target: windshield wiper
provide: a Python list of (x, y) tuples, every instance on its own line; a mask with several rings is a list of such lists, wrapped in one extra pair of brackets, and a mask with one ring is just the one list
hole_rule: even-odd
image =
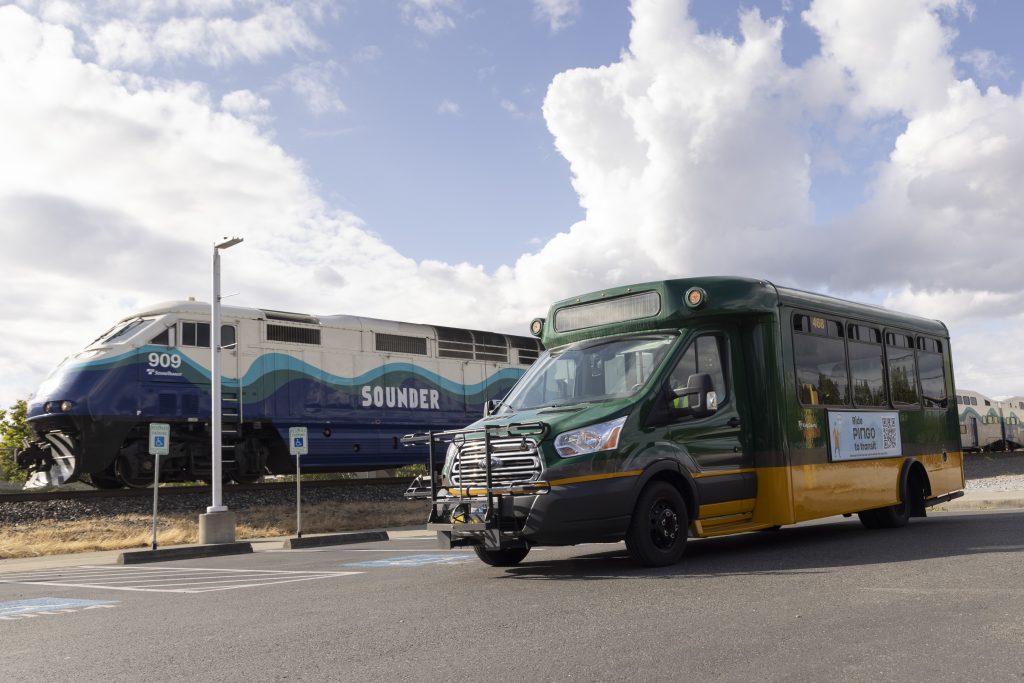
[(569, 404), (565, 404), (557, 406), (551, 406), (537, 410), (538, 413), (564, 412), (581, 410), (591, 404), (587, 402), (585, 403)]

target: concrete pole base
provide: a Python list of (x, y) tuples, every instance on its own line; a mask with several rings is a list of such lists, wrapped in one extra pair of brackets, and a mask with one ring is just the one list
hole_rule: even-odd
[(235, 543), (236, 521), (234, 512), (226, 511), (201, 514), (199, 518), (199, 544), (212, 544)]

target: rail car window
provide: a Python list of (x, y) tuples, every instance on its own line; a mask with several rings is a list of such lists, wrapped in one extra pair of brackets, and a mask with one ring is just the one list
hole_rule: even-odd
[(234, 348), (237, 342), (235, 325), (221, 325), (221, 333), (220, 340), (221, 348)]
[(800, 401), (807, 405), (849, 405), (849, 384), (846, 363), (846, 352), (843, 325), (835, 321), (816, 316), (797, 314), (793, 316), (793, 337), (797, 384)]
[(269, 322), (266, 326), (266, 336), (268, 341), (273, 341), (314, 345), (321, 345), (321, 330), (317, 328), (301, 327), (286, 325), (271, 324)]
[(964, 402), (963, 397), (960, 395), (956, 395), (957, 404), (961, 406)]
[(887, 404), (884, 376), (884, 365), (880, 330), (866, 326), (850, 324), (848, 328), (849, 336), (848, 349), (854, 404), (858, 406), (882, 406)]
[(918, 370), (920, 379), (921, 397), (926, 407), (944, 407), (946, 403), (946, 396), (944, 372), (944, 365), (942, 352), (943, 346), (941, 341), (924, 337), (917, 337), (918, 355)]
[(725, 376), (725, 367), (723, 359), (727, 357), (727, 341), (723, 337), (712, 335), (701, 335), (685, 351), (670, 376), (671, 389), (686, 388), (690, 374), (705, 373), (710, 374), (719, 406), (723, 404), (728, 400), (728, 386)]
[(984, 403), (985, 406), (990, 406), (991, 404), (989, 400), (985, 400)]
[(423, 355), (427, 355), (427, 338), (379, 333), (375, 333), (375, 350), (384, 352)]
[(970, 397), (971, 399), (970, 403), (972, 404), (970, 405), (978, 405), (976, 397)]
[(917, 372), (913, 340), (908, 334), (889, 332), (886, 335), (886, 354), (888, 363), (889, 379), (889, 389), (893, 402), (897, 404), (910, 405), (920, 404), (917, 386)]

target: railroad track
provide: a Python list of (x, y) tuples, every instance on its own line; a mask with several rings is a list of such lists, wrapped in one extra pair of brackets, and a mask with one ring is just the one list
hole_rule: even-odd
[[(33, 492), (0, 493), (0, 503), (13, 502), (52, 501), (152, 497), (152, 487), (147, 488), (102, 490), (97, 489)], [(382, 486), (407, 487), (412, 479), (408, 477), (390, 477), (386, 478), (321, 480), (302, 481), (303, 490), (329, 488), (351, 488), (370, 485)], [(224, 493), (237, 492), (266, 492), (284, 490), (293, 490), (297, 487), (294, 482), (267, 482), (267, 483), (223, 485)], [(211, 489), (210, 485), (190, 486), (168, 486), (160, 485), (159, 497), (209, 493)]]

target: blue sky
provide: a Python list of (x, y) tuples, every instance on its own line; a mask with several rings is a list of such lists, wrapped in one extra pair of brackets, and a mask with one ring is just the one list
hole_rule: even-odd
[(958, 385), (993, 395), (1024, 394), (1024, 352), (1012, 341), (1024, 331), (1020, 267), (1024, 210), (1017, 189), (1024, 180), (1024, 49), (1019, 38), (1024, 5), (1006, 0), (493, 0), (175, 0), (171, 2), (19, 0), (0, 5), (0, 232), (8, 298), (0, 304), (0, 407), (30, 393), (55, 364), (132, 311), (160, 300), (209, 297), (209, 245), (223, 233), (241, 234), (247, 241), (224, 256), (224, 289), (235, 304), (324, 314), (340, 313), (519, 332), (554, 299), (627, 282), (705, 274), (746, 274), (945, 320), (953, 332)]

